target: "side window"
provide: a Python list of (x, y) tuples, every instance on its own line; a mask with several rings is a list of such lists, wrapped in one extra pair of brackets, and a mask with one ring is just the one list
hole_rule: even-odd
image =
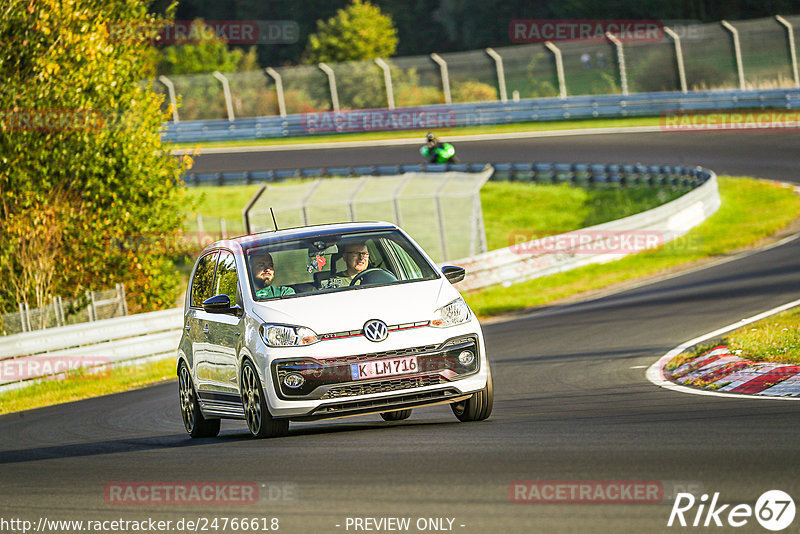
[(196, 307), (202, 307), (203, 301), (213, 296), (213, 289), (215, 269), (217, 260), (219, 253), (215, 251), (201, 258), (198, 263), (192, 282), (191, 299), (191, 306)]
[(394, 241), (386, 238), (381, 238), (381, 242), (385, 246), (388, 257), (392, 258), (398, 265), (400, 272), (394, 273), (402, 280), (418, 279), (423, 277), (420, 267), (403, 247)]
[(219, 259), (215, 281), (213, 295), (225, 294), (229, 296), (231, 305), (240, 304), (237, 300), (237, 295), (238, 279), (234, 257), (233, 253), (226, 251), (222, 251)]

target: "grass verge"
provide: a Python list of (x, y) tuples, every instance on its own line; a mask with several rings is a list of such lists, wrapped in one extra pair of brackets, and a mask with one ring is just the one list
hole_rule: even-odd
[(800, 365), (800, 306), (777, 314), (733, 331), (716, 343), (700, 345), (673, 358), (664, 368), (669, 371), (677, 368), (681, 365), (701, 355), (718, 345), (727, 345), (732, 353), (748, 360), (759, 362), (767, 362)]
[(547, 304), (582, 293), (608, 287), (615, 284), (668, 271), (674, 268), (710, 258), (720, 257), (753, 245), (782, 229), (800, 215), (800, 198), (792, 190), (761, 181), (744, 178), (720, 177), (719, 182), (722, 205), (716, 213), (682, 238), (655, 250), (634, 255), (606, 264), (597, 264), (505, 287), (494, 287), (464, 295), (466, 300), (477, 315), (484, 318)]
[(176, 376), (176, 363), (173, 358), (163, 360), (113, 368), (97, 373), (91, 373), (80, 370), (72, 373), (62, 380), (41, 380), (32, 385), (19, 389), (0, 393), (0, 414), (13, 412), (41, 407), (124, 391), (172, 379)]

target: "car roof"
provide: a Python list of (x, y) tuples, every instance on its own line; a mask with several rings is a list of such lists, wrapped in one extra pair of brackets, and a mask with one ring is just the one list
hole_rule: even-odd
[(206, 247), (202, 253), (217, 248), (241, 248), (245, 249), (288, 240), (318, 237), (363, 231), (398, 230), (398, 226), (387, 222), (373, 221), (375, 222), (356, 222), (314, 225), (290, 228), (264, 232), (218, 241)]

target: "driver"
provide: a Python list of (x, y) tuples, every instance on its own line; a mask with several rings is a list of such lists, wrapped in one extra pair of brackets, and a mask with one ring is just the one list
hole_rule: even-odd
[(294, 288), (286, 286), (273, 286), (272, 283), (274, 279), (275, 272), (273, 260), (269, 253), (263, 253), (251, 258), (253, 277), (256, 289), (256, 298), (263, 299), (286, 296), (295, 294)]
[(362, 242), (355, 242), (344, 245), (343, 256), (346, 266), (344, 271), (337, 272), (335, 276), (330, 279), (329, 283), (329, 287), (342, 287), (349, 286), (355, 276), (368, 268), (369, 262), (369, 253), (366, 244)]

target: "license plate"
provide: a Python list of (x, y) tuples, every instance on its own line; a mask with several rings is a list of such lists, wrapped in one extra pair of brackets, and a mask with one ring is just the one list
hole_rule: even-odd
[(357, 380), (371, 378), (377, 378), (389, 376), (413, 373), (418, 370), (418, 362), (415, 356), (389, 359), (353, 364), (351, 364), (351, 375), (353, 380)]

